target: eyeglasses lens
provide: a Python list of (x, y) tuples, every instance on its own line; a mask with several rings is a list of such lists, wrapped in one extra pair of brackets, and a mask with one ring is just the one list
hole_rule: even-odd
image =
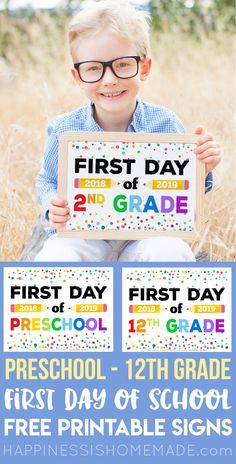
[[(124, 79), (133, 77), (137, 74), (138, 70), (138, 62), (135, 58), (131, 57), (123, 57), (125, 58), (120, 58), (113, 61), (110, 66), (112, 68), (113, 72), (118, 78), (122, 78)], [(98, 81), (102, 78), (104, 71), (104, 67), (109, 65), (94, 61), (88, 62), (79, 64), (79, 71), (81, 79), (86, 82), (90, 83)]]

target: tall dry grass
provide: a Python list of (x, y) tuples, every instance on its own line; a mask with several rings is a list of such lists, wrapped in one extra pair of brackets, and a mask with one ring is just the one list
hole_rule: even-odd
[[(175, 111), (183, 120), (188, 132), (201, 125), (214, 134), (223, 146), (223, 160), (214, 173), (214, 190), (206, 195), (205, 226), (200, 236), (192, 244), (195, 252), (203, 249), (209, 252), (211, 261), (236, 261), (236, 175), (235, 148), (236, 144), (235, 121), (235, 53), (232, 36), (221, 33), (197, 42), (186, 36), (165, 34), (153, 37), (153, 54), (154, 62), (151, 76), (142, 88), (141, 97), (145, 100), (169, 107)], [(48, 36), (40, 36), (39, 31), (32, 26), (30, 52), (24, 53), (23, 45), (17, 50), (17, 41), (8, 66), (2, 62), (0, 80), (1, 122), (0, 145), (1, 154), (0, 161), (0, 225), (1, 261), (14, 261), (18, 259), (33, 226), (40, 209), (36, 202), (35, 189), (35, 180), (40, 167), (44, 142), (46, 135), (45, 131), (48, 119), (54, 115), (72, 110), (86, 102), (85, 98), (73, 82), (70, 73), (70, 61), (63, 35), (48, 28)]]

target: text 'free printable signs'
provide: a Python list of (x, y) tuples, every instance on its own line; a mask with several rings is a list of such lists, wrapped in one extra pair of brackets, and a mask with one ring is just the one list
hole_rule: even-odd
[(57, 267), (6, 267), (4, 271), (4, 351), (113, 351), (113, 269), (106, 267), (75, 268)]
[(123, 294), (122, 327), (123, 351), (199, 351), (222, 352), (231, 351), (231, 270), (227, 268), (152, 268), (123, 268)]

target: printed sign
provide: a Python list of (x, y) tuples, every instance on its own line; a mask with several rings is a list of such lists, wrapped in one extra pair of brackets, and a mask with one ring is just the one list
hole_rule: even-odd
[(67, 199), (71, 212), (71, 219), (67, 222), (66, 229), (59, 234), (63, 236), (76, 236), (89, 239), (139, 239), (164, 234), (181, 236), (186, 239), (193, 238), (195, 233), (200, 231), (203, 213), (202, 208), (204, 193), (204, 165), (197, 160), (194, 152), (197, 136), (178, 134), (111, 133), (107, 132), (94, 133), (82, 132), (69, 132), (61, 134), (59, 151), (58, 195)]
[(227, 268), (123, 268), (123, 351), (199, 351), (224, 352), (231, 350), (231, 270)]
[(104, 267), (98, 268), (47, 268), (37, 267), (31, 268), (25, 267), (19, 268), (9, 267), (4, 270), (4, 351), (113, 351), (113, 269)]

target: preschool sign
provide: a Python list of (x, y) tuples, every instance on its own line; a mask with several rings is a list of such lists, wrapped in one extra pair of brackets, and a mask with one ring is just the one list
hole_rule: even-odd
[(84, 238), (111, 239), (138, 239), (164, 233), (183, 236), (187, 238), (193, 236), (195, 232), (201, 229), (203, 194), (204, 196), (204, 173), (202, 165), (196, 158), (194, 150), (198, 136), (181, 134), (158, 134), (103, 132), (98, 133), (78, 132), (66, 132), (60, 137), (59, 153), (58, 192), (63, 198), (67, 198), (71, 212), (71, 218), (62, 234), (63, 236), (77, 235)]

